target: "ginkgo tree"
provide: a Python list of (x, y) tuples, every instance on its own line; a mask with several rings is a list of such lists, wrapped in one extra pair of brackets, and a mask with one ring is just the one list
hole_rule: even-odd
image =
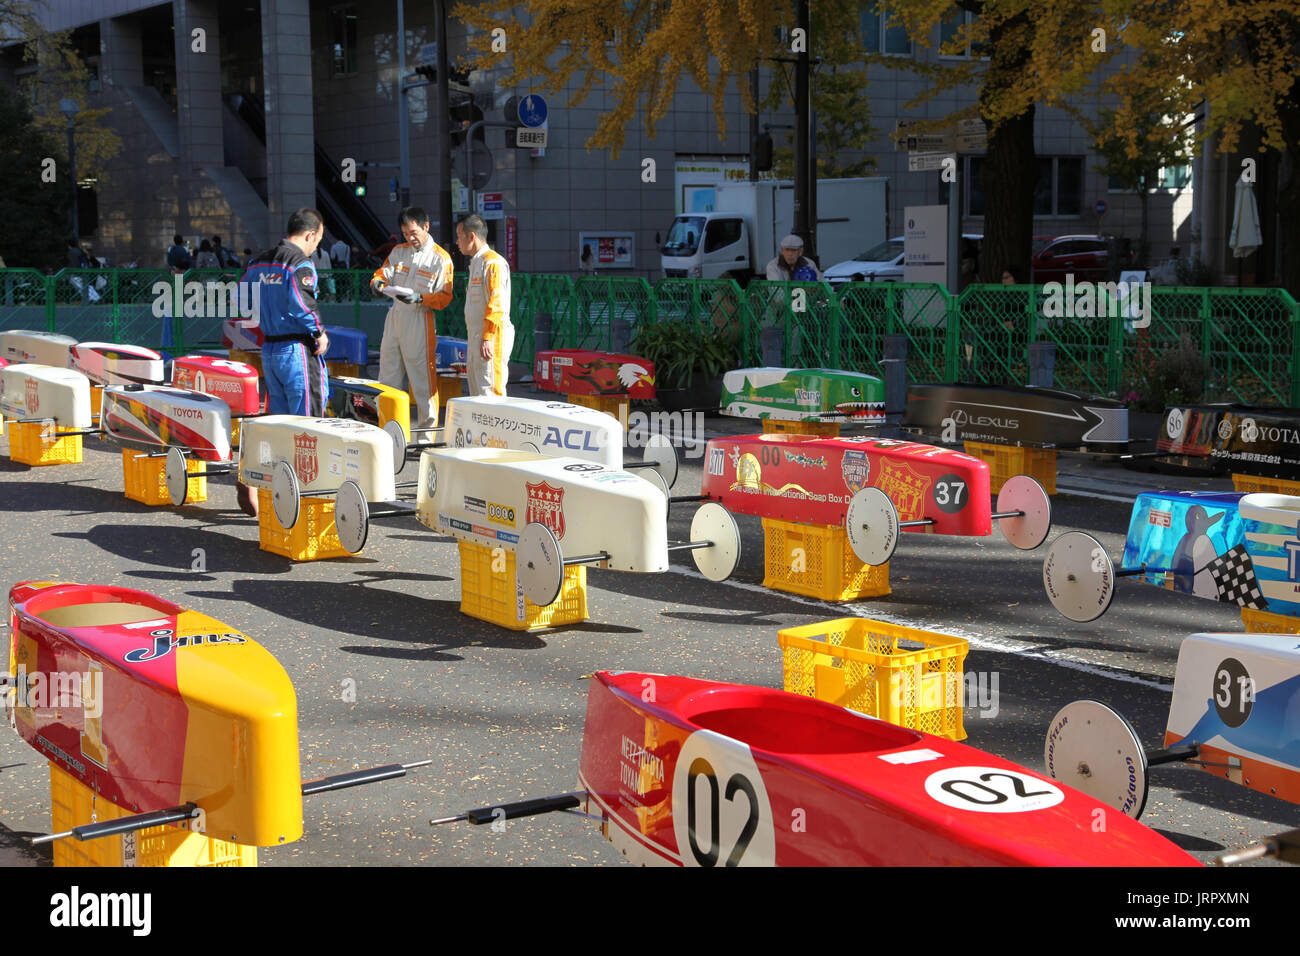
[[(1144, 51), (1144, 60), (1126, 65), (1109, 78), (1106, 89), (1122, 96), (1149, 83), (1152, 75), (1163, 77), (1168, 89), (1179, 91), (1178, 109), (1200, 117), (1196, 148), (1212, 147), (1222, 153), (1234, 153), (1249, 139), (1257, 139), (1264, 150), (1289, 160), (1278, 165), (1289, 172), (1274, 196), (1260, 196), (1262, 217), (1278, 212), (1282, 286), (1300, 298), (1300, 80), (1296, 79), (1300, 55), (1300, 5), (1291, 0), (1126, 0), (1125, 41)], [(1142, 98), (1131, 97), (1115, 114), (1114, 130), (1132, 129), (1138, 122)], [(1244, 156), (1242, 175), (1252, 177), (1263, 156)]]
[[(1094, 129), (1098, 141), (1123, 140), (1136, 122), (1137, 97), (1123, 97), (1127, 82), (1165, 90), (1174, 116), (1202, 102), (1210, 118), (1201, 136), (1217, 135), (1220, 148), (1231, 149), (1244, 124), (1259, 124), (1269, 147), (1296, 155), (1300, 126), (1294, 70), (1300, 41), (1296, 0), (888, 0), (887, 9), (919, 48), (930, 47), (939, 27), (956, 12), (969, 13), (939, 52), (977, 51), (984, 55), (936, 61), (880, 56), (877, 61), (917, 73), (927, 79), (926, 90), (905, 110), (961, 87), (978, 90), (976, 103), (927, 124), (932, 127), (975, 115), (983, 119), (990, 135), (980, 178), (986, 207), (981, 279), (995, 282), (1006, 264), (1028, 273), (1038, 166), (1033, 136), (1038, 106), (1056, 106), (1081, 119), (1111, 101), (1110, 129)], [(789, 29), (795, 22), (795, 0), (632, 0), (618, 5), (602, 0), (489, 0), (458, 6), (452, 13), (481, 30), (470, 45), (474, 65), (501, 67), (505, 84), (539, 81), (552, 94), (576, 82), (575, 106), (599, 84), (613, 104), (601, 117), (587, 146), (619, 152), (628, 126), (638, 120), (652, 137), (685, 77), (712, 97), (719, 133), (726, 133), (725, 96), (734, 85), (748, 108), (747, 74), (756, 61), (789, 54)], [(816, 0), (808, 53), (838, 64), (849, 60), (841, 32), (817, 24), (854, 24), (873, 0)], [(1285, 220), (1300, 224), (1300, 174), (1296, 174), (1284, 186), (1280, 200)], [(1288, 286), (1300, 277), (1300, 242), (1288, 241), (1285, 255)], [(508, 41), (493, 50), (493, 28)]]

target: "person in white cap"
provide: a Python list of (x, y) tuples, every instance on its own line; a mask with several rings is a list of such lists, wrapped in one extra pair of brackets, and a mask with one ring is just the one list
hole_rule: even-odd
[(766, 265), (766, 279), (774, 281), (821, 281), (823, 277), (815, 262), (803, 256), (804, 242), (798, 235), (790, 234), (781, 240), (779, 253)]

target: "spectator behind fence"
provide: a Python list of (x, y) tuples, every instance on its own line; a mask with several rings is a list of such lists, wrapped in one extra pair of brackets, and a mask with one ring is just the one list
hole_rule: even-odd
[(804, 242), (799, 236), (791, 234), (781, 239), (779, 254), (767, 263), (766, 270), (766, 279), (774, 281), (820, 281), (823, 277), (816, 264), (811, 260), (803, 256)]
[(198, 252), (195, 261), (196, 267), (200, 269), (220, 269), (220, 262), (209, 241), (205, 239), (200, 243)]
[(213, 253), (216, 255), (220, 268), (239, 268), (241, 264), (238, 256), (230, 249), (222, 245), (222, 237), (218, 235), (214, 235), (211, 240)]
[(328, 250), (327, 240), (323, 239), (311, 257), (317, 272), (319, 281), (318, 290), (318, 300), (324, 302), (331, 298), (336, 298), (336, 290), (335, 281), (331, 273), (333, 266), (332, 260)]
[(333, 268), (345, 270), (351, 268), (351, 249), (346, 241), (340, 238), (332, 244), (329, 250), (329, 254)]
[(69, 268), (90, 268), (91, 264), (80, 244), (76, 238), (70, 238), (67, 243), (66, 266)]
[(173, 236), (173, 244), (166, 252), (166, 264), (173, 273), (182, 273), (193, 266), (193, 259), (185, 245), (181, 236), (178, 234)]

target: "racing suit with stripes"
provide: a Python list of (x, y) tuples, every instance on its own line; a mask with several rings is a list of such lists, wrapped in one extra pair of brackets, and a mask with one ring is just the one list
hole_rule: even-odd
[(262, 348), (263, 374), (267, 390), (267, 413), (272, 414), (291, 414), (318, 417), (323, 415), (328, 394), (328, 375), (323, 356), (315, 354), (317, 340), (324, 331), (316, 304), (317, 275), (311, 260), (296, 246), (283, 239), (276, 248), (260, 253), (251, 260), (241, 282), (256, 283), (255, 310), (264, 341)]
[(429, 237), (423, 246), (416, 248), (409, 242), (396, 245), (374, 275), (370, 284), (378, 291), (389, 285), (409, 288), (421, 296), (420, 304), (412, 304), (395, 300), (387, 314), (380, 350), (380, 382), (396, 388), (408, 388), (419, 414), (412, 415), (413, 427), (431, 428), (437, 426), (438, 410), (436, 355), (436, 325), (433, 311), (443, 309), (451, 302), (453, 267), (450, 256)]
[[(468, 281), (465, 304), (465, 317), (467, 328), (467, 352), (468, 394), (505, 396), (508, 377), (508, 364), (514, 341), (514, 329), (510, 319), (511, 295), (509, 266), (502, 256), (486, 246), (472, 258), (468, 268)], [(481, 348), (484, 339), (492, 342), (492, 360), (482, 359)]]

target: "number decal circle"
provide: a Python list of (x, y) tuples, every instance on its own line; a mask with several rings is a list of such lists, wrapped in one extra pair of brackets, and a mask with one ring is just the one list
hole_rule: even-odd
[(962, 477), (953, 473), (948, 473), (940, 477), (933, 486), (932, 495), (936, 506), (945, 513), (954, 514), (964, 509), (968, 502), (968, 486)]
[(1048, 808), (1064, 801), (1064, 791), (1049, 782), (1014, 770), (979, 766), (967, 766), (939, 770), (929, 776), (925, 784), (926, 793), (936, 801), (952, 808), (978, 812), (1009, 813), (1028, 812)]
[(1169, 438), (1176, 440), (1181, 436), (1185, 421), (1184, 414), (1180, 408), (1169, 408), (1168, 416), (1166, 422), (1166, 432)]
[(1224, 724), (1231, 728), (1239, 727), (1246, 722), (1253, 707), (1254, 691), (1253, 681), (1244, 665), (1235, 658), (1226, 658), (1215, 668), (1212, 695), (1217, 714)]
[(435, 495), (438, 481), (436, 465), (430, 462), (426, 479), (426, 488), (428, 497), (432, 499)]
[(683, 866), (772, 866), (775, 861), (775, 823), (763, 779), (748, 746), (711, 731), (697, 731), (684, 742), (674, 770), (672, 785), (673, 830)]

